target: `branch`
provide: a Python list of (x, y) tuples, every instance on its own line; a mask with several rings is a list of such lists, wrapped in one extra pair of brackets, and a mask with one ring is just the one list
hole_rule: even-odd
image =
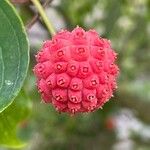
[[(33, 17), (29, 23), (27, 23), (26, 28), (28, 30), (37, 22), (40, 16), (38, 12), (33, 16)], [(43, 8), (45, 8), (54, 0), (46, 0), (42, 5)]]
[(17, 4), (21, 4), (29, 2), (29, 0), (11, 0), (11, 2)]

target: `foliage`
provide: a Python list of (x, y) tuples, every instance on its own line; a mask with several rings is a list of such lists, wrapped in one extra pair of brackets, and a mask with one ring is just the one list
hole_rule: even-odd
[(26, 144), (20, 140), (18, 136), (17, 138), (17, 129), (18, 123), (19, 123), (23, 120), (29, 115), (29, 111), (31, 107), (31, 104), (28, 97), (25, 94), (23, 90), (20, 93), (11, 105), (1, 113), (0, 114), (0, 136), (0, 144), (7, 147), (11, 147), (16, 148), (22, 147)]
[(0, 76), (0, 112), (1, 112), (12, 103), (13, 99), (16, 97), (20, 90), (22, 86), (27, 72), (29, 59), (28, 43), (26, 37), (25, 30), (24, 32), (23, 26), (13, 7), (6, 1), (1, 0), (0, 3), (1, 3), (0, 8), (0, 20), (1, 18), (0, 25), (0, 71), (1, 69)]

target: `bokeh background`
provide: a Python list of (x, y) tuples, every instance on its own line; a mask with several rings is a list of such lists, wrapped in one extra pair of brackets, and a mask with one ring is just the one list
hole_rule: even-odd
[[(29, 2), (21, 4), (14, 4), (27, 28), (28, 36), (30, 40), (30, 53), (31, 59), (30, 66), (27, 78), (23, 88), (30, 99), (32, 106), (30, 110), (30, 114), (28, 118), (19, 123), (17, 132), (19, 137), (28, 143), (25, 147), (19, 150), (150, 150), (150, 0), (51, 0), (51, 2), (45, 9), (46, 13), (56, 29), (58, 31), (65, 28), (71, 30), (78, 25), (88, 30), (92, 28), (96, 29), (100, 36), (110, 39), (113, 47), (118, 54), (118, 59), (117, 63), (120, 68), (120, 75), (118, 78), (118, 88), (113, 97), (109, 102), (105, 104), (103, 109), (92, 113), (79, 115), (71, 117), (65, 114), (59, 114), (54, 110), (52, 106), (41, 103), (40, 97), (35, 86), (35, 78), (32, 71), (35, 61), (34, 56), (39, 49), (44, 40), (51, 38), (45, 26), (40, 19), (35, 24), (28, 28), (29, 23), (37, 12), (33, 5)], [(12, 150), (8, 148), (0, 148), (0, 150)], [(42, 3), (46, 2), (43, 0)]]

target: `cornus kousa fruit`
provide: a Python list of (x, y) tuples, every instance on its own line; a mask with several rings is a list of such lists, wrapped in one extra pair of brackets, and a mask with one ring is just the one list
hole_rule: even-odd
[(84, 31), (82, 28), (78, 27), (71, 32), (64, 30), (58, 33), (50, 40), (44, 42), (43, 46), (36, 56), (37, 63), (34, 68), (34, 72), (37, 78), (37, 85), (38, 89), (41, 94), (42, 100), (46, 103), (51, 103), (55, 107), (57, 111), (62, 112), (66, 112), (72, 114), (83, 112), (91, 112), (100, 108), (112, 97), (113, 92), (116, 88), (116, 78), (118, 74), (118, 66), (114, 63), (116, 58), (116, 53), (112, 50), (111, 45), (109, 40), (100, 37), (95, 30)]

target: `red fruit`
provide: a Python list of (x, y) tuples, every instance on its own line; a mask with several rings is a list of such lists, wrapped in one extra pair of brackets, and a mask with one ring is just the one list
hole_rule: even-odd
[(76, 76), (79, 70), (79, 63), (77, 61), (71, 60), (67, 62), (69, 63), (68, 64), (67, 71), (68, 75), (72, 76)]
[(71, 55), (73, 59), (77, 61), (82, 61), (80, 62), (85, 61), (89, 58), (89, 47), (87, 46), (73, 46), (71, 50)]
[(81, 107), (81, 103), (74, 103), (70, 101), (68, 101), (68, 106), (67, 104), (68, 110), (65, 112), (68, 112), (72, 114), (74, 114), (78, 112), (80, 112)]
[(57, 77), (57, 86), (63, 88), (67, 88), (69, 86), (70, 82), (70, 77), (65, 73), (61, 74), (58, 74)]
[(35, 66), (33, 70), (35, 74), (38, 78), (41, 78), (46, 79), (52, 72), (53, 74), (53, 67), (51, 62), (50, 61), (46, 61), (42, 63), (39, 63)]
[(80, 64), (78, 65), (80, 65), (78, 74), (77, 75), (78, 77), (82, 79), (83, 78), (85, 78), (92, 74), (92, 70), (90, 64), (87, 62), (80, 62)]
[(68, 93), (69, 100), (74, 103), (80, 103), (82, 100), (82, 92), (80, 91), (75, 91), (69, 90)]
[(65, 89), (58, 89), (60, 88), (52, 90), (52, 95), (54, 100), (62, 102), (66, 102), (68, 98), (67, 97), (67, 90)]
[(117, 86), (116, 82), (116, 78), (119, 72), (118, 66), (114, 63), (117, 57), (117, 55), (111, 47), (110, 41), (106, 39), (100, 38), (95, 30), (84, 31), (82, 28), (78, 27), (71, 32), (64, 30), (58, 33), (50, 40), (44, 42), (42, 49), (36, 56), (37, 66), (36, 64), (34, 68), (34, 72), (37, 78), (38, 84), (38, 88), (41, 93), (42, 99), (47, 103), (51, 103), (55, 107), (57, 111), (62, 112), (73, 114), (81, 112), (90, 112), (100, 108), (109, 100)]
[(69, 63), (66, 62), (58, 62), (54, 64), (54, 69), (55, 73), (61, 73), (66, 72), (67, 68), (67, 64)]
[(85, 79), (84, 79), (83, 83), (84, 81), (84, 86), (85, 88), (94, 89), (99, 85), (99, 79), (97, 75), (93, 74), (92, 75), (88, 77)]
[(83, 87), (82, 80), (78, 78), (72, 78), (71, 82), (70, 83), (70, 89), (76, 91), (82, 90)]
[(36, 57), (36, 61), (40, 63), (50, 60), (51, 58), (49, 51), (48, 47), (47, 49), (46, 47), (43, 52), (43, 50), (39, 51), (37, 55), (34, 57)]
[(56, 86), (56, 75), (54, 73), (52, 74), (51, 75), (47, 77), (46, 81), (47, 87), (51, 90), (55, 88)]

